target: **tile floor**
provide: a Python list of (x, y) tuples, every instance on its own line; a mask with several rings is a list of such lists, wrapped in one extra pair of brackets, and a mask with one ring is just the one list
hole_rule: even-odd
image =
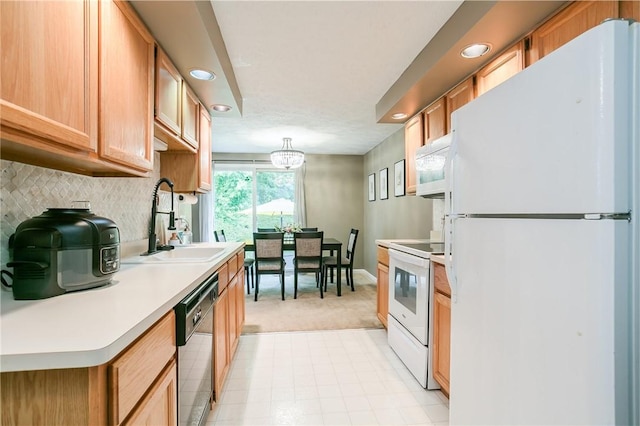
[(426, 391), (418, 384), (388, 345), (385, 330), (341, 330), (307, 332), (267, 333), (241, 336), (237, 351), (222, 394), (208, 418), (207, 425), (448, 425), (448, 399), (439, 391)]

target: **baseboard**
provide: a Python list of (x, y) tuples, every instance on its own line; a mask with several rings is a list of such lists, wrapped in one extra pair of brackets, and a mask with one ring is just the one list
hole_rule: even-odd
[(377, 282), (377, 277), (368, 272), (366, 269), (354, 269), (354, 273), (357, 272), (367, 276), (372, 280)]

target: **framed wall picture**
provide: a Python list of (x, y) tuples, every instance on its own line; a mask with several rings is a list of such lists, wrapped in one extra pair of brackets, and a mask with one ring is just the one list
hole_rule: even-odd
[(405, 160), (403, 159), (395, 163), (394, 168), (394, 195), (397, 197), (405, 195)]
[(388, 199), (388, 168), (385, 168), (379, 171), (380, 189), (380, 199), (383, 200)]
[(375, 201), (376, 197), (375, 184), (375, 173), (373, 173), (368, 176), (368, 201)]

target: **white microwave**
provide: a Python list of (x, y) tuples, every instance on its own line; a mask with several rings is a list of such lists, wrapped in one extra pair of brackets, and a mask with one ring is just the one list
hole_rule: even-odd
[(445, 167), (446, 159), (452, 139), (451, 133), (437, 139), (426, 145), (419, 148), (416, 152), (415, 162), (416, 176), (416, 195), (428, 198), (444, 198), (445, 188)]

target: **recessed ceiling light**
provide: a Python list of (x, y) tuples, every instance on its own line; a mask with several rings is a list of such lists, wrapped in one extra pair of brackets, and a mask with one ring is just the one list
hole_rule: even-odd
[(211, 106), (212, 109), (218, 112), (227, 112), (231, 110), (232, 109), (230, 106), (221, 104), (215, 104)]
[(216, 77), (214, 73), (210, 71), (201, 69), (193, 69), (189, 71), (190, 75), (195, 78), (201, 80), (212, 80)]
[(407, 117), (407, 114), (405, 113), (395, 113), (390, 117), (393, 119), (403, 119)]
[(472, 44), (464, 48), (460, 53), (462, 57), (467, 58), (476, 58), (484, 55), (490, 51), (491, 45), (487, 43), (475, 43), (477, 44)]

